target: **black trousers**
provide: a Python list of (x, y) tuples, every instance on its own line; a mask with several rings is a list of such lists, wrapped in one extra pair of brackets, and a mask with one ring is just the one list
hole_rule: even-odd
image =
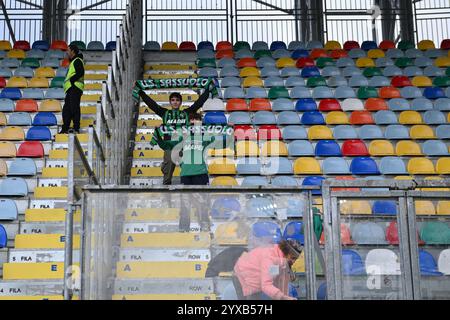
[(186, 185), (208, 185), (209, 181), (209, 177), (208, 174), (200, 174), (202, 175), (186, 176), (182, 176), (181, 179), (181, 184)]
[(65, 101), (62, 114), (63, 120), (62, 132), (67, 132), (70, 127), (71, 121), (73, 121), (73, 129), (77, 131), (80, 129), (80, 122), (81, 114), (80, 105), (81, 97), (83, 93), (78, 87), (72, 86), (66, 93)]

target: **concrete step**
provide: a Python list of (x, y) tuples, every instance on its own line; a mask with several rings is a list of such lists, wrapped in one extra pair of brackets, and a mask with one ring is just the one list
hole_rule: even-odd
[(207, 249), (158, 249), (136, 248), (122, 248), (120, 251), (119, 261), (124, 262), (161, 262), (194, 261), (209, 261), (211, 258), (211, 251)]

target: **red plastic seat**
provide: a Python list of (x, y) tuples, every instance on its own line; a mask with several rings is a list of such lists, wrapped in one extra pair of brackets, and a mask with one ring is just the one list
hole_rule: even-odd
[(371, 112), (367, 111), (353, 111), (350, 116), (350, 123), (354, 125), (373, 124), (375, 123), (373, 118)]
[(440, 48), (443, 50), (450, 50), (450, 39), (444, 39), (441, 43)]
[(216, 53), (216, 59), (229, 58), (234, 58), (234, 51), (232, 50), (221, 50)]
[(227, 101), (226, 109), (228, 112), (235, 111), (248, 111), (248, 106), (245, 100), (243, 99), (239, 99), (235, 98)]
[(259, 129), (257, 133), (258, 140), (282, 140), (282, 136), (281, 131), (276, 125), (264, 125), (259, 127)]
[(20, 146), (17, 153), (17, 157), (36, 158), (43, 158), (44, 156), (44, 149), (42, 144), (38, 141), (24, 141)]
[[(398, 230), (398, 226), (396, 221), (392, 221), (389, 225), (386, 230), (386, 240), (392, 245), (398, 245), (399, 243), (399, 237)], [(417, 229), (417, 235), (418, 243), (419, 245), (423, 245), (426, 243), (422, 240), (421, 240)]]
[(23, 99), (17, 101), (15, 111), (20, 112), (38, 112), (38, 105), (37, 101), (29, 99)]
[(237, 64), (238, 68), (251, 67), (257, 67), (257, 61), (253, 58), (247, 57), (239, 60)]
[[(359, 188), (332, 188), (332, 191), (344, 191), (355, 192), (359, 192), (362, 190)], [(357, 179), (351, 176), (336, 176), (335, 179), (338, 180), (343, 180), (350, 181), (355, 180)]]
[(296, 63), (296, 67), (298, 68), (302, 68), (315, 66), (315, 64), (314, 60), (308, 57), (303, 57), (305, 58), (299, 58)]
[(221, 41), (216, 44), (216, 51), (231, 50), (233, 50), (233, 45), (228, 41)]
[(412, 84), (410, 80), (407, 76), (394, 76), (391, 81), (391, 85), (394, 87), (401, 87), (412, 86)]
[(341, 150), (342, 148), (342, 154), (345, 156), (368, 156), (369, 152), (366, 146), (362, 140), (346, 140), (343, 144)]
[(261, 111), (272, 111), (270, 100), (262, 98), (255, 98), (250, 101), (249, 111), (254, 111), (252, 112)]
[(0, 77), (0, 88), (5, 88), (6, 86), (6, 79), (2, 77)]
[(236, 140), (256, 140), (257, 138), (257, 134), (255, 129), (250, 125), (237, 125), (235, 126), (234, 127), (234, 135)]
[(322, 57), (329, 57), (327, 51), (324, 49), (316, 48), (312, 50), (310, 54), (310, 58), (315, 60)]
[(380, 88), (379, 93), (379, 97), (385, 99), (401, 98), (401, 94), (400, 90), (394, 87), (390, 86), (388, 87), (384, 87)]
[(338, 50), (332, 50), (330, 53), (330, 57), (334, 59), (338, 59), (346, 57), (348, 57), (348, 52), (346, 50), (340, 49), (336, 49)]
[(20, 40), (21, 41), (16, 41), (13, 47), (13, 49), (17, 49), (25, 51), (29, 51), (31, 48), (30, 43), (28, 41)]
[(347, 41), (346, 43), (345, 41), (343, 48), (345, 49), (343, 50), (349, 51), (353, 49), (359, 49), (360, 47), (359, 43), (356, 41)]
[(54, 40), (49, 48), (55, 50), (59, 50), (66, 51), (68, 48), (68, 46), (66, 42), (62, 40)]
[(394, 49), (396, 48), (395, 43), (393, 41), (389, 40), (386, 40), (382, 41), (379, 45), (379, 49), (383, 50)]
[(70, 60), (68, 59), (63, 59), (61, 62), (61, 67), (65, 67), (65, 68), (69, 67), (70, 64)]
[(193, 42), (187, 41), (183, 41), (179, 46), (179, 51), (195, 51), (197, 50), (196, 46)]
[(319, 111), (341, 111), (342, 109), (340, 104), (338, 100), (336, 99), (324, 99), (320, 101), (319, 106)]
[(388, 105), (384, 99), (380, 98), (370, 98), (366, 100), (365, 105), (365, 109), (369, 111), (389, 110), (389, 109)]

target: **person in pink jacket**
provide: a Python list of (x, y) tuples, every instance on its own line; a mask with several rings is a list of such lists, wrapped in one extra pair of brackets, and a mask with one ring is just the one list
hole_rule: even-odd
[(302, 249), (298, 242), (290, 239), (291, 240), (283, 240), (278, 244), (256, 248), (248, 252), (244, 252), (237, 261), (234, 268), (233, 282), (235, 286), (237, 294), (246, 300), (263, 300), (268, 298), (275, 300), (297, 300), (288, 295), (288, 287), (292, 274), (291, 267), (301, 254)]

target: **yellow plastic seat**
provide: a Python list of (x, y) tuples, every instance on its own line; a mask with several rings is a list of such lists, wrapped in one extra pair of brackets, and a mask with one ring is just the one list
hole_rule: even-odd
[(432, 202), (428, 200), (416, 200), (415, 203), (415, 211), (416, 215), (434, 215), (436, 214), (436, 210), (434, 205), (433, 202)]
[(316, 126), (311, 126), (308, 130), (308, 139), (311, 140), (322, 140), (320, 139), (328, 140), (332, 140), (333, 138), (333, 134), (330, 128), (326, 126), (320, 125), (314, 125)]
[(405, 140), (403, 141), (399, 141), (396, 146), (396, 154), (399, 156), (422, 156), (423, 154), (420, 145), (414, 141), (409, 140)]
[(436, 138), (433, 130), (430, 126), (426, 125), (415, 125), (411, 127), (410, 132), (410, 137), (413, 139), (434, 139)]
[(442, 201), (438, 201), (437, 208), (437, 214), (440, 215), (450, 215), (450, 201), (446, 200), (440, 200)]
[(233, 152), (235, 151), (230, 148), (214, 149), (210, 148), (212, 149), (208, 149), (208, 156), (213, 157), (234, 157), (235, 153)]
[(276, 61), (276, 67), (279, 68), (292, 67), (296, 67), (296, 63), (294, 59), (288, 57), (284, 57), (279, 59)]
[(172, 41), (167, 41), (162, 44), (161, 49), (163, 51), (178, 51), (179, 49), (177, 43)]
[(412, 85), (418, 87), (428, 87), (433, 86), (432, 80), (429, 77), (425, 76), (415, 76), (412, 80)]
[(6, 88), (27, 88), (28, 84), (26, 79), (24, 77), (20, 77), (12, 76), (7, 82)]
[(346, 113), (342, 111), (332, 111), (327, 114), (325, 120), (327, 125), (332, 125), (349, 124), (349, 119)]
[(330, 40), (325, 44), (324, 49), (328, 51), (337, 50), (341, 50), (342, 48), (340, 42), (334, 40)]
[(212, 180), (211, 185), (212, 186), (237, 186), (239, 185), (235, 178), (233, 177), (223, 176), (219, 176), (221, 177), (216, 177)]
[(294, 174), (298, 175), (321, 174), (322, 174), (322, 172), (320, 164), (315, 158), (311, 158), (303, 157), (302, 158), (298, 158), (294, 163)]
[(8, 51), (12, 50), (12, 46), (10, 42), (5, 40), (1, 40), (3, 41), (0, 41), (0, 50), (3, 51)]
[(39, 78), (35, 77), (35, 78), (30, 79), (28, 83), (28, 87), (31, 88), (48, 88), (49, 86), (48, 80), (45, 78)]
[(54, 69), (50, 67), (40, 67), (35, 70), (35, 77), (40, 78), (54, 78), (56, 74)]
[(369, 49), (367, 56), (372, 59), (376, 59), (385, 57), (385, 52), (383, 50), (379, 49), (371, 49), (370, 51)]
[(236, 153), (237, 157), (258, 157), (259, 155), (259, 148), (258, 144), (254, 141), (238, 141), (236, 144)]
[(361, 57), (356, 60), (356, 66), (360, 68), (376, 67), (374, 60), (370, 58), (365, 57)]
[(61, 102), (57, 100), (53, 99), (49, 99), (41, 102), (41, 103), (39, 106), (39, 111), (46, 112), (60, 112), (62, 111)]
[(445, 157), (438, 159), (436, 166), (436, 170), (438, 174), (447, 175), (449, 175), (450, 173), (450, 158), (446, 157)]
[(0, 157), (3, 158), (15, 158), (16, 156), (17, 151), (14, 143), (13, 143), (6, 141), (0, 141)]
[[(420, 188), (420, 191), (424, 191), (439, 192), (449, 192), (450, 190), (450, 188)], [(438, 176), (428, 176), (423, 179), (426, 181), (440, 181), (444, 180), (442, 177)]]
[(255, 67), (244, 67), (240, 72), (240, 76), (241, 78), (252, 77), (260, 77), (260, 70)]
[(2, 159), (0, 159), (0, 177), (2, 177), (7, 176), (8, 172), (8, 168), (6, 162)]
[(402, 124), (410, 124), (408, 125), (422, 124), (423, 122), (423, 120), (419, 112), (410, 110), (408, 111), (404, 111), (400, 113), (399, 118), (399, 123)]
[(426, 158), (413, 158), (408, 161), (407, 170), (409, 174), (436, 174), (435, 169), (433, 164), (432, 161)]
[(244, 88), (253, 87), (263, 87), (264, 85), (263, 80), (260, 78), (255, 76), (251, 76), (244, 79), (242, 85)]
[[(439, 67), (440, 68), (445, 68), (450, 67), (450, 56), (446, 57), (440, 57), (436, 58), (435, 63), (434, 61), (435, 66)], [(450, 50), (449, 51), (450, 53)]]
[(394, 180), (414, 180), (414, 177), (412, 176), (398, 176), (394, 177)]
[(0, 112), (0, 126), (6, 126), (7, 124), (7, 120), (5, 114), (2, 112)]
[(25, 59), (26, 55), (25, 51), (24, 51), (20, 49), (11, 49), (7, 54), (7, 58), (24, 59)]
[(25, 135), (23, 129), (19, 127), (13, 127), (6, 127), (1, 131), (0, 136), (0, 140), (5, 141), (20, 141), (25, 139)]
[(269, 157), (274, 156), (288, 156), (288, 150), (284, 142), (278, 141), (272, 141), (272, 140), (264, 143), (262, 147), (261, 154), (263, 156)]
[(236, 165), (234, 159), (226, 158), (218, 158), (212, 160), (208, 167), (208, 170), (209, 174), (214, 175), (235, 175), (236, 173)]
[(214, 244), (219, 245), (227, 246), (234, 245), (246, 245), (248, 240), (247, 239), (248, 230), (243, 225), (236, 221), (232, 221), (218, 225), (218, 226), (214, 233)]
[(371, 215), (372, 213), (372, 209), (369, 201), (361, 200), (342, 200), (339, 202), (339, 206), (341, 214), (347, 214), (366, 215)]
[(434, 42), (431, 40), (423, 40), (419, 42), (417, 48), (418, 46), (418, 49), (423, 51), (428, 50), (434, 49), (436, 48)]
[(372, 156), (389, 156), (394, 155), (394, 148), (391, 142), (387, 140), (374, 140), (370, 143), (369, 148), (369, 154)]

